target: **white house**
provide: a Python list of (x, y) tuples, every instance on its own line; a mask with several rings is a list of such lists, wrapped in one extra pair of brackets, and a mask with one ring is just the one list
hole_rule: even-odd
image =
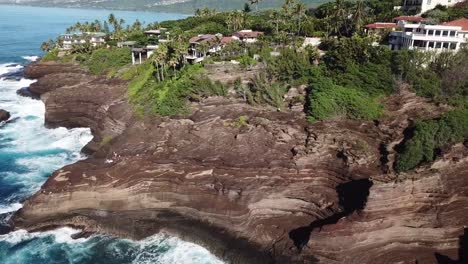
[(306, 37), (304, 40), (304, 42), (302, 46), (303, 47), (309, 46), (318, 47), (321, 43), (321, 38), (315, 37)]
[(259, 37), (263, 35), (263, 32), (248, 30), (242, 30), (233, 34), (232, 37), (234, 39), (239, 40), (246, 43), (253, 43), (257, 41)]
[(150, 58), (153, 53), (154, 55), (154, 51), (160, 47), (157, 45), (147, 45), (146, 47), (140, 48), (132, 48), (132, 63), (133, 65), (137, 64), (141, 64), (149, 58)]
[(467, 19), (460, 19), (455, 21), (450, 22), (440, 25), (432, 25), (424, 24), (424, 22), (414, 23), (409, 23), (401, 19), (397, 24), (400, 30), (391, 32), (389, 42), (391, 50), (408, 49), (415, 49), (427, 51), (459, 50), (461, 46), (467, 43), (468, 29)]
[(429, 10), (434, 9), (437, 5), (448, 6), (452, 6), (458, 3), (465, 1), (466, 0), (404, 0), (403, 5), (401, 8), (404, 9), (418, 8), (420, 11), (420, 13), (424, 13), (428, 11)]
[(65, 34), (61, 35), (61, 49), (63, 50), (67, 50), (71, 49), (74, 45), (80, 44), (89, 43), (94, 47), (96, 47), (105, 44), (105, 38), (106, 34), (101, 32), (82, 32), (84, 33), (70, 34)]

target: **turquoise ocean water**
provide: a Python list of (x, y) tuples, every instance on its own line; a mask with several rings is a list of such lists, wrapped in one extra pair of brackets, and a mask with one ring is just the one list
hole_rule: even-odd
[[(21, 72), (25, 65), (42, 54), (38, 48), (42, 42), (63, 32), (70, 24), (107, 18), (111, 11), (28, 7), (0, 5), (0, 108), (9, 111), (12, 115), (11, 122), (0, 125), (0, 233), (5, 231), (5, 225), (12, 213), (20, 208), (23, 201), (40, 188), (50, 174), (56, 169), (85, 158), (79, 151), (92, 137), (88, 128), (67, 129), (63, 128), (49, 129), (44, 128), (44, 106), (42, 102), (17, 95), (16, 91), (31, 84), (35, 80), (28, 80), (22, 77)], [(80, 231), (69, 228), (62, 228), (46, 232), (30, 233), (22, 230), (0, 235), (0, 264), (35, 264), (116, 263), (120, 264), (137, 263), (183, 264), (188, 263), (213, 264), (223, 263), (205, 249), (196, 245), (163, 235), (156, 235), (141, 241), (134, 241), (101, 235), (97, 235), (84, 239), (72, 240), (72, 235)], [(138, 19), (143, 22), (150, 22), (182, 18), (184, 15), (142, 12), (112, 11), (117, 17), (121, 17), (130, 23)]]

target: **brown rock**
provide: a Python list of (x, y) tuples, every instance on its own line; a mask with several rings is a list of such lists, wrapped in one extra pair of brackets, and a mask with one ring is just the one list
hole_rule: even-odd
[(9, 112), (5, 110), (1, 109), (0, 110), (0, 122), (7, 121), (11, 116)]
[[(140, 239), (158, 232), (171, 233), (205, 246), (217, 255), (236, 263), (436, 263), (436, 253), (456, 260), (460, 238), (468, 221), (468, 150), (461, 144), (449, 150), (435, 163), (406, 174), (396, 175), (391, 172), (394, 145), (403, 138), (403, 132), (415, 110), (408, 102), (418, 102), (418, 114), (422, 117), (431, 117), (443, 111), (407, 92), (389, 99), (387, 117), (375, 123), (339, 119), (311, 124), (306, 123), (303, 113), (277, 111), (258, 108), (220, 98), (212, 98), (199, 104), (193, 104), (193, 114), (187, 117), (169, 118), (148, 117), (144, 119), (134, 118), (126, 96), (126, 84), (122, 81), (96, 78), (74, 68), (51, 66), (51, 73), (47, 73), (47, 65), (33, 65), (27, 70), (41, 75), (36, 88), (47, 106), (46, 123), (52, 126), (62, 125), (69, 127), (82, 126), (91, 127), (95, 138), (88, 148), (93, 154), (86, 160), (64, 167), (53, 174), (39, 192), (25, 202), (23, 207), (12, 219), (16, 227), (34, 230), (69, 225), (84, 228), (83, 232), (103, 232)], [(240, 128), (234, 124), (240, 116), (248, 116), (248, 123)], [(100, 144), (108, 137), (113, 138), (108, 145)]]

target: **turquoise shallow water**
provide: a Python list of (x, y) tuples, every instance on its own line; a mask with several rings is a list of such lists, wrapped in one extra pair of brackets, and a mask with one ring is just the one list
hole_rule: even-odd
[[(63, 32), (65, 28), (74, 23), (107, 18), (111, 11), (103, 10), (90, 10), (26, 7), (0, 5), (0, 109), (4, 109), (11, 112), (13, 121), (7, 124), (0, 124), (0, 233), (3, 229), (12, 213), (22, 207), (22, 202), (40, 188), (47, 178), (54, 170), (84, 158), (80, 150), (92, 137), (88, 128), (80, 128), (69, 130), (64, 128), (48, 129), (44, 128), (44, 118), (45, 110), (42, 102), (17, 95), (16, 90), (28, 86), (35, 80), (28, 80), (21, 77), (21, 72), (25, 64), (41, 55), (39, 47), (42, 42)], [(21, 230), (0, 236), (0, 264), (53, 264), (136, 263), (157, 263), (166, 264), (185, 263), (216, 264), (221, 262), (202, 247), (163, 235), (156, 235), (141, 241), (134, 241), (105, 236), (95, 236), (85, 239), (72, 240), (72, 235), (80, 231), (67, 228), (63, 228), (47, 232), (31, 233)], [(113, 13), (129, 22), (137, 20), (149, 22), (180, 18), (184, 15), (118, 11)], [(17, 72), (17, 78), (9, 79), (1, 76)]]

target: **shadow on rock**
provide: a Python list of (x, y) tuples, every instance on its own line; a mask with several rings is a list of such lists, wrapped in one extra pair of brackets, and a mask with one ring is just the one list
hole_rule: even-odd
[(336, 189), (339, 197), (339, 204), (342, 209), (342, 212), (333, 215), (327, 218), (314, 221), (309, 225), (307, 226), (300, 227), (289, 232), (289, 236), (299, 251), (309, 242), (312, 231), (317, 228), (321, 228), (327, 225), (336, 224), (341, 218), (361, 210), (365, 208), (370, 188), (373, 184), (369, 179), (365, 179), (348, 182), (338, 185)]

